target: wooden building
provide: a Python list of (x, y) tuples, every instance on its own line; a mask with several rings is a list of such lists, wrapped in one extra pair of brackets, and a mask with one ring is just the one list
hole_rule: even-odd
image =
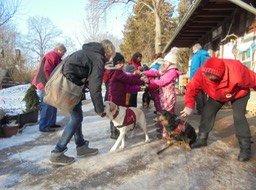
[(239, 47), (239, 44), (244, 44), (250, 42), (250, 43), (254, 42), (256, 33), (256, 9), (248, 4), (242, 1), (238, 0), (194, 0), (191, 6), (186, 15), (185, 15), (176, 29), (173, 36), (168, 43), (162, 52), (167, 53), (173, 46), (180, 47), (186, 47), (190, 48), (196, 43), (200, 43), (204, 49), (208, 50), (212, 56), (218, 56), (220, 57), (225, 56), (225, 53), (221, 47), (231, 42)]
[[(191, 49), (190, 57), (192, 57), (192, 46), (196, 43), (200, 43), (205, 50), (207, 50), (212, 57), (229, 58), (240, 60), (245, 65), (256, 72), (256, 3), (252, 0), (193, 0), (190, 8), (179, 24), (174, 33), (174, 34), (164, 49), (163, 53), (169, 52), (172, 47), (185, 47)], [(256, 92), (251, 93), (251, 98), (248, 105), (253, 105), (250, 111), (256, 115)]]

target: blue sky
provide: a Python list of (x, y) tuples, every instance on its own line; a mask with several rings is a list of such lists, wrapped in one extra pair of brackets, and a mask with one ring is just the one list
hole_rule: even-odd
[[(21, 33), (26, 33), (27, 27), (27, 19), (31, 16), (37, 16), (48, 17), (53, 23), (55, 25), (66, 35), (74, 39), (74, 34), (78, 35), (82, 31), (83, 27), (83, 20), (86, 14), (85, 9), (86, 3), (89, 1), (85, 0), (72, 0), (74, 1), (68, 0), (22, 0), (22, 8), (19, 13), (15, 21), (16, 25), (18, 29)], [(128, 14), (124, 9), (114, 8), (111, 10), (109, 10), (106, 23), (108, 23), (105, 28), (106, 28), (106, 32), (116, 35), (118, 38), (122, 38), (122, 33), (123, 27), (126, 21)]]

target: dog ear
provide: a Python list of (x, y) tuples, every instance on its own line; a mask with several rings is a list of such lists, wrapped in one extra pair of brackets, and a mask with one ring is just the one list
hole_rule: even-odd
[(110, 108), (110, 110), (114, 110), (116, 106), (117, 105), (112, 102), (109, 102)]

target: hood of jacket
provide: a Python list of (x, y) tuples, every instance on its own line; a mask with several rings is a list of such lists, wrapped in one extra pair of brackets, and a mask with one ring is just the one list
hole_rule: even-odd
[(104, 48), (103, 48), (102, 44), (101, 44), (97, 42), (92, 42), (84, 44), (83, 43), (82, 50), (85, 50), (87, 52), (93, 52), (103, 55), (105, 54)]

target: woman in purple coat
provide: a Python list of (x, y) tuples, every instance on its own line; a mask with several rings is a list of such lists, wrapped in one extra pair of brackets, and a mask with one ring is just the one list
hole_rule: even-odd
[[(134, 74), (135, 75), (130, 74), (126, 74), (123, 68), (125, 64), (125, 60), (122, 54), (121, 54), (117, 52), (114, 58), (113, 59), (113, 64), (109, 64), (105, 66), (106, 71), (105, 72), (105, 73), (109, 80), (109, 84), (108, 101), (112, 101), (114, 103), (119, 106), (126, 106), (126, 90), (127, 84), (130, 85), (144, 85), (148, 80), (144, 78), (141, 78), (140, 75)], [(112, 122), (110, 122), (110, 126), (111, 134), (110, 138), (117, 139), (119, 134), (119, 132), (114, 126)]]

